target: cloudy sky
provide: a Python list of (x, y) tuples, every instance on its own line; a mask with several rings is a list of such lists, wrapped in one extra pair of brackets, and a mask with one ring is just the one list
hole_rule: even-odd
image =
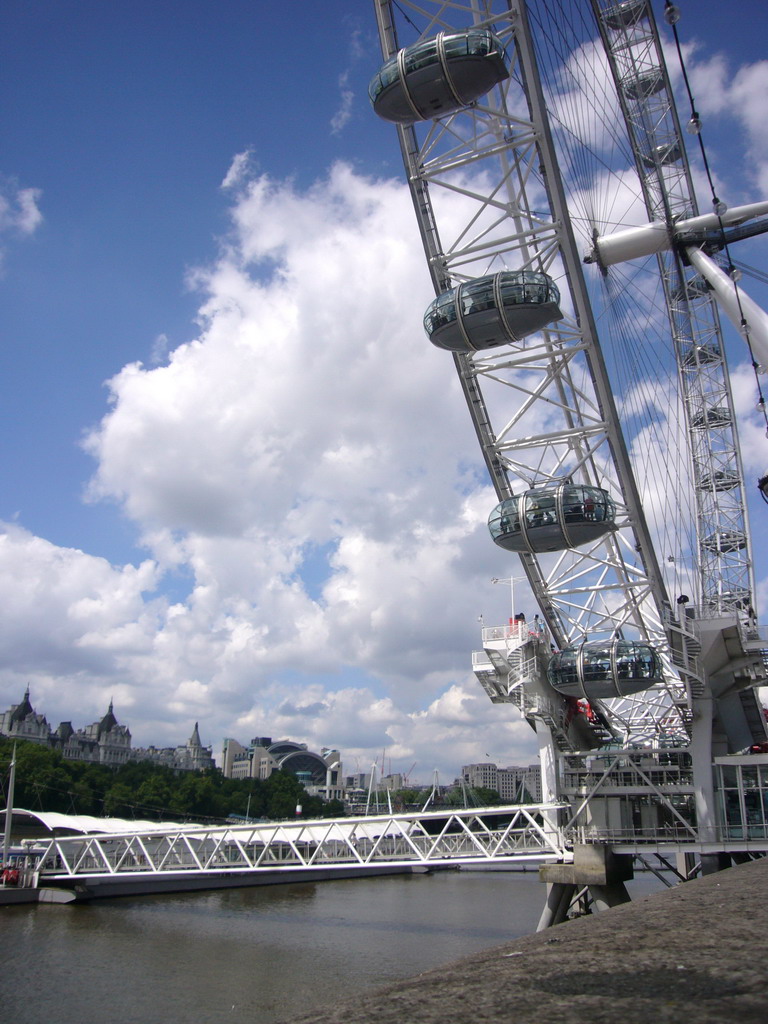
[[(532, 733), (512, 708), (492, 707), (469, 671), (480, 623), (502, 622), (510, 613), (510, 592), (490, 579), (515, 575), (515, 566), (487, 538), (485, 519), (494, 503), (449, 357), (428, 345), (419, 325), (431, 293), (394, 132), (369, 111), (365, 87), (379, 62), (372, 3), (346, 0), (299, 4), (162, 0), (7, 0), (0, 15), (0, 261), (2, 430), (0, 434), (0, 708), (18, 702), (29, 683), (34, 706), (54, 725), (65, 718), (82, 727), (103, 714), (110, 699), (138, 745), (182, 743), (199, 720), (202, 740), (219, 753), (223, 736), (270, 735), (341, 748), (349, 772), (377, 763), (427, 782), (436, 767), (447, 782), (465, 762), (528, 763), (535, 755)], [(763, 58), (768, 16), (759, 0), (739, 3), (737, 17), (722, 18), (722, 3), (688, 1), (680, 26), (722, 196), (733, 203), (768, 196), (768, 63)], [(754, 414), (746, 425), (745, 470), (750, 482), (768, 467), (768, 445)], [(756, 399), (754, 380), (735, 339), (737, 399), (747, 417)], [(764, 241), (738, 255), (765, 267)], [(758, 543), (759, 574), (766, 578), (766, 551)], [(753, 522), (768, 512), (754, 503)]]

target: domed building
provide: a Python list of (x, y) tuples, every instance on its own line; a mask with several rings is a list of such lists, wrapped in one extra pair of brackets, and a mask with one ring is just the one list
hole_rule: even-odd
[(341, 795), (342, 763), (338, 749), (324, 748), (320, 754), (310, 751), (307, 745), (286, 739), (274, 742), (271, 737), (254, 737), (246, 748), (231, 737), (224, 740), (222, 772), (226, 777), (238, 779), (251, 778), (266, 779), (275, 771), (288, 771), (295, 775), (309, 793), (317, 793), (328, 798)]

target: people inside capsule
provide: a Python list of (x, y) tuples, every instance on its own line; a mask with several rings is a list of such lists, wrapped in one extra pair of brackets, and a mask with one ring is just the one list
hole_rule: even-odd
[(651, 645), (643, 642), (614, 639), (609, 641), (588, 641), (553, 654), (548, 667), (548, 678), (551, 685), (559, 692), (569, 696), (583, 697), (588, 700), (609, 699), (641, 691), (661, 681), (663, 677), (661, 660)]
[(474, 103), (509, 76), (504, 50), (500, 40), (488, 30), (475, 28), (461, 33), (440, 33), (435, 37), (416, 43), (402, 50), (386, 62), (373, 78), (369, 86), (369, 98), (377, 115), (391, 123), (408, 124), (446, 115)]
[(488, 522), (490, 533), (495, 543), (507, 550), (541, 552), (563, 550), (576, 547), (596, 539), (615, 528), (616, 506), (606, 490), (589, 485), (562, 484), (544, 488), (536, 488), (504, 500), (491, 512)]
[(424, 326), (428, 337), (437, 347), (456, 352), (478, 351), (521, 340), (563, 317), (559, 307), (560, 293), (552, 278), (542, 272), (519, 270), (501, 272), (467, 281), (437, 296), (424, 314)]

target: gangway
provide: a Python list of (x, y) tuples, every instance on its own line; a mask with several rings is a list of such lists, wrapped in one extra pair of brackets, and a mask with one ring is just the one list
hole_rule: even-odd
[(560, 832), (548, 823), (565, 807), (558, 804), (528, 804), (322, 820), (203, 827), (194, 824), (52, 837), (40, 856), (39, 884), (73, 889), (81, 899), (353, 877), (482, 864), (510, 864), (518, 862), (567, 862), (572, 856), (562, 843)]
[[(33, 844), (37, 862), (37, 886), (72, 891), (78, 901), (121, 896), (349, 878), (465, 867), (539, 865), (544, 879), (581, 866), (603, 890), (624, 880), (616, 876), (616, 863), (628, 879), (633, 858), (647, 865), (653, 856), (662, 868), (725, 853), (737, 860), (768, 854), (768, 818), (755, 812), (768, 782), (768, 754), (721, 757), (716, 762), (717, 824), (703, 828), (681, 812), (695, 788), (691, 758), (686, 748), (603, 749), (562, 753), (563, 802), (438, 810), (333, 819), (208, 826), (197, 824), (124, 823), (124, 830), (93, 831), (22, 841)], [(649, 814), (632, 821), (625, 813), (628, 793), (642, 797)], [(98, 819), (91, 819), (90, 829), (98, 829)]]

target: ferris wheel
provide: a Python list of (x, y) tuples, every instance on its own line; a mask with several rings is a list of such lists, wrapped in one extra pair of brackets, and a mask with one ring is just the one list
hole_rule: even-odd
[[(519, 558), (540, 612), (531, 623), (484, 631), (483, 650), (474, 656), (475, 673), (493, 701), (517, 703), (544, 737), (541, 748), (580, 749), (606, 744), (686, 744), (696, 728), (696, 701), (740, 693), (707, 728), (732, 751), (766, 734), (753, 689), (766, 678), (755, 614), (752, 552), (735, 415), (715, 294), (756, 347), (766, 345), (765, 315), (750, 304), (722, 267), (722, 252), (737, 238), (764, 229), (768, 203), (727, 211), (719, 201), (700, 213), (650, 0), (415, 0), (374, 0), (384, 61), (369, 90), (375, 112), (397, 129), (421, 238), (437, 296), (425, 311), (424, 328), (433, 344), (451, 353), (498, 501), (488, 521), (492, 541)], [(678, 10), (666, 3), (671, 24)]]

